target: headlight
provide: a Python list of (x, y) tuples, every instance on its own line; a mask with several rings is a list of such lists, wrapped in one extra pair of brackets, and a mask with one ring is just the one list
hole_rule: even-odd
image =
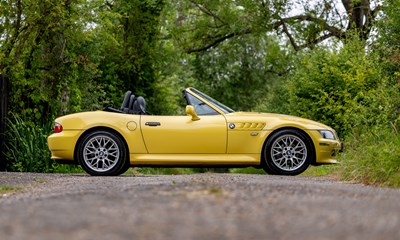
[(328, 130), (318, 130), (321, 135), (324, 139), (328, 139), (335, 140), (335, 136), (332, 131)]

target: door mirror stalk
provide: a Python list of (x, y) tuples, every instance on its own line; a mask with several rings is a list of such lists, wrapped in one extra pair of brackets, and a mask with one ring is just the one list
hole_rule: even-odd
[(186, 114), (191, 116), (193, 118), (190, 120), (195, 121), (200, 120), (200, 119), (197, 114), (193, 106), (191, 105), (187, 105), (186, 108)]

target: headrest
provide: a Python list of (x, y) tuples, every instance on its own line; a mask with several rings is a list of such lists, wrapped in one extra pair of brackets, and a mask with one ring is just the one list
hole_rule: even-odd
[(140, 96), (139, 96), (134, 103), (133, 108), (134, 114), (146, 114), (146, 103), (144, 98)]

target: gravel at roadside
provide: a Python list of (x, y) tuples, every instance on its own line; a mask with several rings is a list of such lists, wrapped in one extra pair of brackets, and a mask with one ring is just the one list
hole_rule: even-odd
[(291, 177), (264, 175), (222, 174), (205, 174), (166, 176), (152, 176), (146, 175), (111, 177), (91, 177), (87, 175), (45, 174), (19, 173), (0, 173), (0, 186), (12, 187), (13, 191), (0, 195), (0, 239), (200, 239), (400, 239), (400, 191), (396, 189), (375, 188), (356, 184), (344, 184), (323, 178)]

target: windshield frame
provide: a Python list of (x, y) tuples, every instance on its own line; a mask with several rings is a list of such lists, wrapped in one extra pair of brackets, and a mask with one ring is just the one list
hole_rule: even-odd
[(200, 99), (205, 100), (204, 102), (211, 107), (216, 108), (214, 109), (218, 110), (224, 114), (227, 114), (235, 112), (234, 110), (230, 108), (218, 101), (204, 93), (192, 87), (190, 87), (186, 90), (189, 90), (189, 93), (196, 95), (196, 96), (202, 98)]

